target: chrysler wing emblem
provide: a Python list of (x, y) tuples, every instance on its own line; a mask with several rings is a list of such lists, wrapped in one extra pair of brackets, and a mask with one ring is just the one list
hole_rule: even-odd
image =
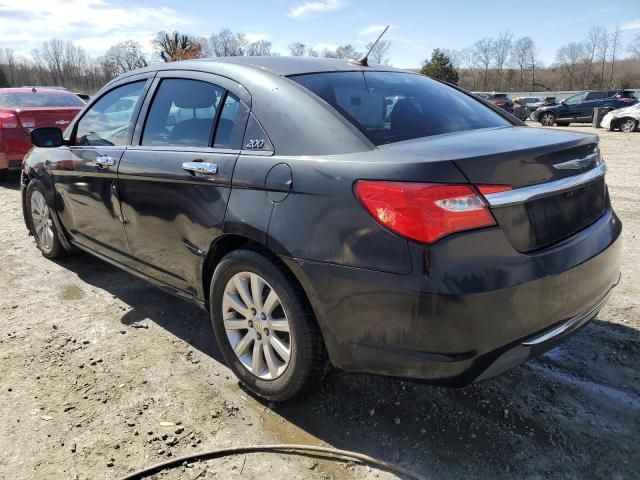
[(552, 165), (555, 169), (564, 170), (578, 170), (584, 168), (588, 166), (597, 158), (597, 154), (590, 154), (583, 158), (578, 159), (556, 164)]
[(58, 120), (54, 123), (57, 125), (65, 125), (71, 122), (68, 121), (66, 120)]

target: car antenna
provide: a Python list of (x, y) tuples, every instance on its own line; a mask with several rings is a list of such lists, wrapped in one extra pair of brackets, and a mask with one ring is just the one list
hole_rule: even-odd
[(378, 37), (364, 57), (360, 59), (348, 59), (348, 63), (354, 64), (367, 67), (368, 66), (368, 57), (379, 41), (389, 28), (390, 25), (387, 25)]

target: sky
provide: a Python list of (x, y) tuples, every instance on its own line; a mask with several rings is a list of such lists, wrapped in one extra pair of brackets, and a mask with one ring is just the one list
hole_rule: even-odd
[(299, 41), (320, 51), (349, 43), (362, 51), (366, 42), (375, 38), (386, 24), (391, 26), (385, 38), (392, 41), (390, 64), (402, 68), (417, 68), (429, 56), (433, 48), (461, 49), (484, 37), (492, 37), (507, 29), (517, 36), (529, 35), (536, 41), (543, 63), (552, 64), (557, 48), (570, 41), (583, 39), (591, 26), (601, 25), (613, 31), (618, 23), (622, 29), (625, 44), (640, 33), (640, 0), (538, 0), (534, 1), (506, 0), (326, 0), (179, 0), (0, 0), (0, 48), (8, 47), (26, 56), (45, 41), (52, 38), (71, 40), (94, 56), (102, 55), (110, 45), (126, 40), (139, 41), (147, 53), (152, 54), (151, 40), (159, 30), (176, 30), (207, 37), (225, 27), (245, 33), (250, 40), (267, 40), (273, 43), (272, 50), (287, 55), (289, 43)]

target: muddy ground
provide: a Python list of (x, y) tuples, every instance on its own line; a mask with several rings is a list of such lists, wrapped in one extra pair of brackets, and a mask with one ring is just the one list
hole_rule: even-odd
[[(83, 254), (52, 263), (38, 253), (22, 222), (17, 175), (0, 186), (0, 479), (115, 479), (135, 469), (192, 452), (219, 447), (274, 443), (304, 443), (349, 449), (406, 466), (432, 479), (484, 478), (571, 479), (634, 479), (640, 476), (640, 273), (640, 135), (600, 131), (602, 150), (609, 165), (608, 181), (615, 207), (624, 224), (624, 261), (622, 282), (596, 320), (559, 347), (493, 381), (461, 389), (444, 389), (399, 380), (333, 373), (311, 396), (279, 406), (263, 404), (240, 389), (213, 345), (208, 315), (97, 259)], [(263, 478), (334, 479), (393, 478), (368, 467), (319, 459), (268, 454), (250, 454), (188, 466), (157, 476), (164, 479)], [(577, 131), (592, 132), (590, 127), (572, 127)]]

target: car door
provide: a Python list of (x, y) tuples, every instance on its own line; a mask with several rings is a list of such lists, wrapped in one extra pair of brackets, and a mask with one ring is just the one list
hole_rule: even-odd
[(221, 234), (235, 164), (241, 148), (243, 134), (250, 107), (250, 97), (246, 91), (230, 80), (210, 74), (182, 71), (176, 72), (166, 71), (158, 74), (152, 87), (153, 91), (143, 107), (144, 123), (140, 123), (134, 136), (133, 145), (126, 150), (118, 169), (120, 200), (130, 254), (138, 270), (191, 296), (201, 296), (201, 275), (204, 259), (213, 240)]
[(603, 106), (606, 96), (606, 92), (602, 91), (595, 91), (586, 93), (585, 101), (581, 103), (581, 108), (577, 120), (585, 122), (590, 122), (593, 118), (593, 112), (594, 108)]
[(50, 161), (49, 168), (54, 178), (55, 189), (60, 202), (59, 211), (62, 222), (75, 241), (97, 252), (122, 261), (128, 253), (125, 238), (117, 187), (117, 171), (118, 163), (134, 131), (135, 121), (152, 74), (145, 74), (121, 81), (104, 92), (84, 111), (73, 127), (68, 147), (63, 147)]
[(579, 93), (581, 94), (574, 95), (562, 101), (556, 108), (556, 116), (557, 120), (576, 121), (580, 117), (581, 113), (581, 105), (585, 97), (585, 93)]

